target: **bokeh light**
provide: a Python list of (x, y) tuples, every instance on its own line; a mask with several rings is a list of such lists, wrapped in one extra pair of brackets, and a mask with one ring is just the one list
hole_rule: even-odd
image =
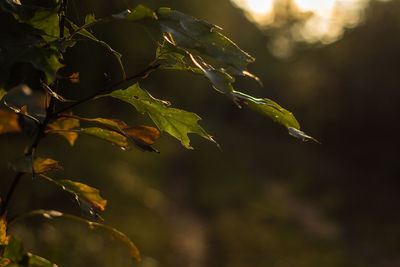
[[(328, 44), (336, 41), (342, 37), (346, 28), (352, 28), (360, 24), (363, 20), (365, 8), (369, 5), (369, 0), (321, 0), (317, 1), (313, 0), (231, 0), (234, 5), (244, 10), (247, 17), (258, 25), (262, 29), (269, 29), (275, 27), (279, 27), (286, 22), (291, 23), (289, 36), (278, 36), (269, 46), (272, 53), (279, 57), (285, 57), (291, 54), (290, 41), (300, 41), (308, 43), (317, 43)], [(294, 23), (292, 21), (299, 21)]]

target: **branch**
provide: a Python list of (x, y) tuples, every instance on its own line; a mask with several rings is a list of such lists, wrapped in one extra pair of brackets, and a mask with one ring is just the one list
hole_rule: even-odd
[(147, 66), (147, 68), (131, 76), (130, 76), (123, 80), (121, 80), (105, 87), (96, 92), (91, 95), (71, 104), (71, 105), (65, 107), (53, 113), (53, 116), (57, 116), (57, 115), (66, 111), (72, 108), (87, 102), (93, 99), (98, 96), (112, 92), (115, 88), (120, 86), (126, 82), (128, 82), (138, 78), (146, 78), (150, 73), (151, 72), (157, 69), (160, 65), (161, 64), (151, 64)]
[(0, 216), (2, 216), (6, 211), (10, 200), (15, 190), (15, 189), (24, 173), (20, 172), (18, 172), (14, 178), (12, 183), (7, 193), (5, 200), (1, 204), (0, 212)]

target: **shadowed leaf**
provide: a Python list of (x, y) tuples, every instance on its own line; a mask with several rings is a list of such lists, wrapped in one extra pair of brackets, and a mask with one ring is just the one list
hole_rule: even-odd
[(32, 173), (32, 171), (37, 174), (43, 173), (49, 171), (62, 169), (62, 168), (59, 164), (59, 162), (49, 158), (41, 158), (39, 157), (34, 159), (33, 168), (32, 167), (32, 161), (30, 156), (24, 156), (14, 161), (11, 165), (13, 170), (17, 172)]
[[(73, 21), (67, 20), (73, 29), (76, 33), (89, 39), (101, 45), (110, 51), (115, 57), (117, 59), (121, 69), (124, 79), (126, 78), (126, 75), (124, 67), (121, 58), (122, 58), (122, 54), (116, 51), (109, 45), (105, 42), (96, 38), (94, 35), (84, 28), (88, 25), (84, 25), (80, 27), (76, 25), (72, 22)], [(88, 23), (92, 25), (92, 22)]]
[(141, 20), (146, 18), (157, 19), (157, 15), (150, 9), (142, 5), (137, 5), (134, 10), (127, 10), (123, 12), (116, 14), (113, 15), (113, 18), (120, 19), (125, 19), (129, 21), (136, 21)]
[(168, 8), (160, 8), (156, 11), (161, 28), (164, 33), (168, 34), (172, 42), (176, 45), (198, 55), (208, 56), (213, 61), (212, 65), (217, 69), (224, 68), (226, 72), (232, 75), (248, 75), (246, 68), (249, 63), (254, 62), (255, 59), (241, 49), (234, 43), (225, 36), (218, 32), (222, 28), (197, 19), (175, 10)]
[(61, 212), (50, 210), (35, 210), (21, 216), (18, 220), (29, 217), (36, 216), (42, 216), (48, 219), (52, 219), (61, 217), (69, 219), (87, 224), (91, 230), (98, 230), (106, 232), (112, 240), (116, 240), (122, 243), (127, 249), (132, 257), (139, 261), (141, 261), (139, 250), (137, 248), (134, 244), (125, 234), (110, 226), (102, 224), (96, 222), (92, 222), (82, 218), (73, 215), (61, 213)]
[(12, 132), (19, 132), (20, 130), (18, 123), (18, 115), (13, 112), (6, 110), (4, 110), (0, 109), (0, 134)]
[(7, 94), (7, 90), (6, 92), (5, 90), (1, 88), (0, 91), (0, 101), (1, 101), (3, 97)]
[(80, 125), (79, 120), (72, 118), (66, 118), (62, 117), (47, 125), (50, 129), (49, 132), (51, 133), (53, 132), (58, 134), (62, 136), (68, 141), (71, 146), (73, 146), (75, 142), (78, 137), (78, 133), (76, 132), (71, 131), (69, 132), (68, 130), (74, 129), (79, 127)]
[(188, 135), (188, 133), (195, 133), (215, 143), (211, 136), (207, 134), (203, 128), (197, 123), (201, 119), (197, 114), (178, 109), (166, 107), (163, 102), (154, 98), (148, 93), (140, 88), (137, 83), (125, 89), (123, 89), (114, 91), (108, 95), (126, 102), (132, 105), (141, 113), (147, 113), (159, 129), (167, 132), (179, 140), (187, 148), (192, 149)]
[(41, 257), (37, 256), (25, 251), (24, 247), (21, 241), (12, 236), (8, 245), (5, 247), (3, 255), (4, 258), (0, 258), (0, 266), (19, 267), (26, 267), (30, 266), (41, 267), (57, 267), (57, 265), (53, 264), (49, 261)]
[(3, 257), (10, 259), (12, 262), (17, 264), (23, 260), (25, 253), (25, 251), (22, 242), (15, 238), (16, 237), (11, 236), (11, 237), (8, 244), (5, 248), (4, 250)]

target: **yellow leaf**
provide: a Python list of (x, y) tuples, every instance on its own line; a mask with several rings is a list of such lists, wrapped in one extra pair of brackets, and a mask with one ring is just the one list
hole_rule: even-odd
[(51, 129), (50, 132), (54, 132), (58, 134), (63, 136), (68, 141), (71, 146), (73, 146), (78, 136), (77, 132), (70, 132), (66, 131), (68, 130), (79, 127), (80, 126), (79, 121), (79, 120), (72, 118), (64, 118), (64, 117), (56, 120), (47, 126)]
[(4, 133), (15, 132), (19, 132), (20, 130), (18, 123), (18, 115), (13, 112), (6, 110), (4, 110), (0, 109), (0, 134)]
[(0, 246), (7, 245), (8, 245), (9, 240), (10, 236), (7, 236), (7, 228), (6, 213), (1, 217), (0, 218)]
[(58, 161), (48, 158), (36, 158), (34, 161), (34, 169), (35, 173), (41, 173), (53, 170), (63, 169), (62, 168), (59, 164)]

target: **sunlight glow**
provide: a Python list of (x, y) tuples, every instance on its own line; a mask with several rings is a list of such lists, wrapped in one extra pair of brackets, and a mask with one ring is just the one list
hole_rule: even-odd
[(291, 26), (291, 36), (277, 36), (277, 42), (281, 45), (289, 40), (302, 41), (312, 43), (319, 42), (325, 44), (331, 43), (341, 38), (346, 28), (351, 28), (357, 26), (363, 19), (364, 11), (370, 0), (231, 0), (234, 5), (244, 10), (247, 17), (258, 25), (262, 29), (281, 26), (292, 18), (298, 19), (299, 22)]

